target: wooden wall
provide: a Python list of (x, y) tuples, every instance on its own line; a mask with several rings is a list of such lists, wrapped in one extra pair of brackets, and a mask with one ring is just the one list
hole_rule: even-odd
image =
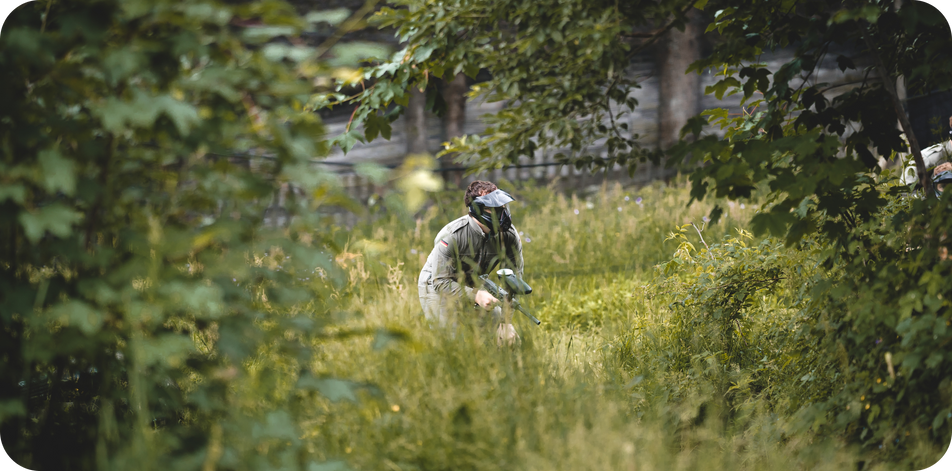
[[(464, 188), (473, 179), (524, 181), (532, 179), (544, 184), (558, 178), (558, 187), (567, 190), (584, 190), (608, 181), (617, 181), (625, 185), (645, 184), (653, 180), (670, 177), (672, 171), (650, 164), (639, 165), (634, 175), (629, 176), (626, 168), (616, 168), (594, 174), (555, 164), (553, 156), (563, 149), (540, 149), (533, 155), (524, 156), (516, 167), (466, 177), (463, 170), (440, 170), (448, 186)], [(315, 160), (315, 164), (338, 173), (349, 193), (358, 200), (364, 202), (379, 190), (363, 178), (355, 174), (350, 166), (362, 162), (372, 162), (392, 167), (399, 165), (407, 154), (407, 141), (405, 123), (402, 118), (395, 122), (391, 140), (379, 138), (369, 143), (358, 143), (346, 155), (336, 147), (326, 159)], [(621, 106), (614, 106), (617, 121), (627, 121), (630, 133), (639, 134), (643, 148), (656, 148), (658, 141), (658, 125), (659, 85), (655, 67), (650, 57), (643, 57), (628, 70), (629, 75), (637, 77), (641, 87), (631, 92), (640, 105), (633, 111), (623, 110)], [(843, 84), (836, 90), (839, 94), (847, 87), (856, 86), (863, 80), (861, 59), (854, 58), (861, 67), (844, 74), (836, 67), (835, 54), (829, 54), (815, 73), (807, 77), (808, 84), (820, 83)], [(506, 103), (488, 103), (481, 101), (471, 101), (466, 104), (464, 132), (468, 134), (481, 133), (486, 126), (481, 116), (499, 111)], [(427, 149), (434, 155), (440, 151), (444, 141), (443, 124), (438, 117), (429, 114), (426, 119)], [(702, 95), (701, 109), (725, 108), (735, 117), (745, 111), (740, 107), (740, 95), (726, 96), (720, 101), (713, 95)], [(770, 70), (776, 70), (793, 56), (791, 50), (763, 55), (763, 60)], [(346, 125), (346, 118), (326, 121), (329, 136), (342, 133)], [(702, 89), (717, 82), (716, 77), (710, 72), (705, 72), (700, 79)], [(601, 143), (596, 142), (586, 151), (606, 157), (606, 151)], [(715, 126), (709, 132), (720, 132)]]

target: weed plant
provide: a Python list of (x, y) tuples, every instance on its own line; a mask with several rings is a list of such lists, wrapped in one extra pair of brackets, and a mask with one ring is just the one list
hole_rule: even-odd
[[(720, 225), (706, 228), (707, 204), (688, 205), (688, 189), (659, 183), (645, 188), (604, 187), (590, 195), (560, 195), (547, 188), (514, 188), (513, 219), (523, 236), (527, 281), (535, 290), (522, 301), (544, 323), (537, 327), (515, 314), (522, 342), (513, 348), (498, 348), (474, 309), (458, 313), (464, 321), (454, 334), (427, 326), (417, 298), (416, 279), (440, 227), (464, 212), (458, 193), (437, 194), (432, 205), (414, 218), (396, 211), (354, 231), (337, 261), (348, 274), (349, 284), (336, 294), (351, 317), (330, 333), (337, 341), (314, 340), (315, 357), (306, 365), (298, 365), (302, 378), (320, 378), (325, 387), (317, 392), (295, 392), (302, 414), (295, 418), (303, 431), (304, 448), (319, 461), (347, 463), (356, 469), (857, 469), (895, 469), (895, 463), (867, 462), (857, 449), (835, 438), (793, 427), (790, 413), (800, 401), (799, 372), (809, 368), (810, 355), (797, 340), (803, 323), (796, 305), (812, 252), (787, 250), (772, 240), (755, 240), (742, 229), (758, 208), (753, 202), (729, 204)], [(717, 280), (731, 275), (745, 289), (714, 293), (697, 280)], [(927, 445), (916, 451), (919, 463), (934, 463), (937, 451)], [(329, 381), (346, 381), (350, 393), (336, 392)], [(695, 315), (706, 310), (720, 322), (699, 322)], [(728, 263), (704, 265), (710, 256)]]

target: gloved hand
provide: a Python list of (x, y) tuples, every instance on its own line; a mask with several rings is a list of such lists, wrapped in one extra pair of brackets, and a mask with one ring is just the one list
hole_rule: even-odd
[(497, 333), (497, 346), (512, 346), (521, 340), (513, 325), (506, 323), (498, 324), (496, 335)]

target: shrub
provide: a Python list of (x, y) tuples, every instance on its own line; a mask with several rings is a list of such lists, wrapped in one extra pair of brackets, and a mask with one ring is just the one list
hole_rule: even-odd
[[(921, 437), (929, 440), (938, 451), (947, 447), (952, 433), (952, 358), (947, 347), (952, 340), (949, 287), (952, 282), (952, 264), (947, 255), (947, 235), (952, 228), (950, 196), (945, 194), (940, 200), (911, 198), (895, 194), (885, 210), (867, 222), (853, 227), (846, 242), (834, 245), (823, 261), (833, 275), (816, 281), (806, 313), (811, 319), (809, 335), (815, 340), (815, 348), (825, 353), (824, 360), (818, 367), (817, 376), (837, 374), (836, 386), (828, 397), (818, 398), (801, 412), (802, 426), (828, 431), (839, 431), (870, 449), (894, 458), (905, 456)], [(913, 464), (924, 467), (931, 463), (927, 459)]]
[[(262, 227), (262, 214), (278, 183), (290, 182), (305, 190), (333, 194), (332, 178), (309, 166), (311, 158), (324, 152), (322, 125), (315, 115), (300, 109), (313, 89), (311, 79), (263, 45), (275, 36), (294, 36), (308, 25), (284, 2), (158, 2), (85, 1), (22, 5), (4, 22), (0, 46), (0, 142), (0, 359), (0, 432), (5, 450), (25, 467), (44, 469), (174, 469), (217, 468), (272, 469), (279, 463), (303, 468), (315, 460), (301, 448), (288, 385), (295, 385), (297, 369), (312, 353), (301, 345), (328, 325), (338, 273), (329, 254), (334, 244), (325, 222), (299, 204), (292, 205), (293, 222), (284, 231)], [(266, 350), (282, 352), (280, 364), (262, 366), (259, 355)]]
[[(660, 316), (621, 334), (615, 341), (615, 361), (640, 379), (633, 386), (640, 396), (661, 395), (677, 401), (707, 389), (710, 395), (700, 400), (721, 411), (724, 420), (730, 420), (747, 401), (764, 399), (774, 413), (786, 413), (791, 401), (790, 378), (813, 361), (803, 335), (805, 319), (800, 311), (808, 300), (806, 287), (812, 274), (811, 251), (788, 249), (771, 238), (756, 242), (750, 233), (742, 229), (722, 242), (707, 244), (698, 227), (687, 223), (668, 236), (679, 244), (672, 259), (657, 266), (657, 277), (646, 290), (647, 301), (656, 304)], [(700, 249), (690, 241), (699, 236)]]

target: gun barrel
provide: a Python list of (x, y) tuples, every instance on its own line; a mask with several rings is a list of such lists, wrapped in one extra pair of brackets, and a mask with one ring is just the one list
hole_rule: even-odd
[(534, 316), (530, 313), (517, 302), (514, 302), (514, 306), (521, 312), (537, 325), (541, 325), (541, 321)]

